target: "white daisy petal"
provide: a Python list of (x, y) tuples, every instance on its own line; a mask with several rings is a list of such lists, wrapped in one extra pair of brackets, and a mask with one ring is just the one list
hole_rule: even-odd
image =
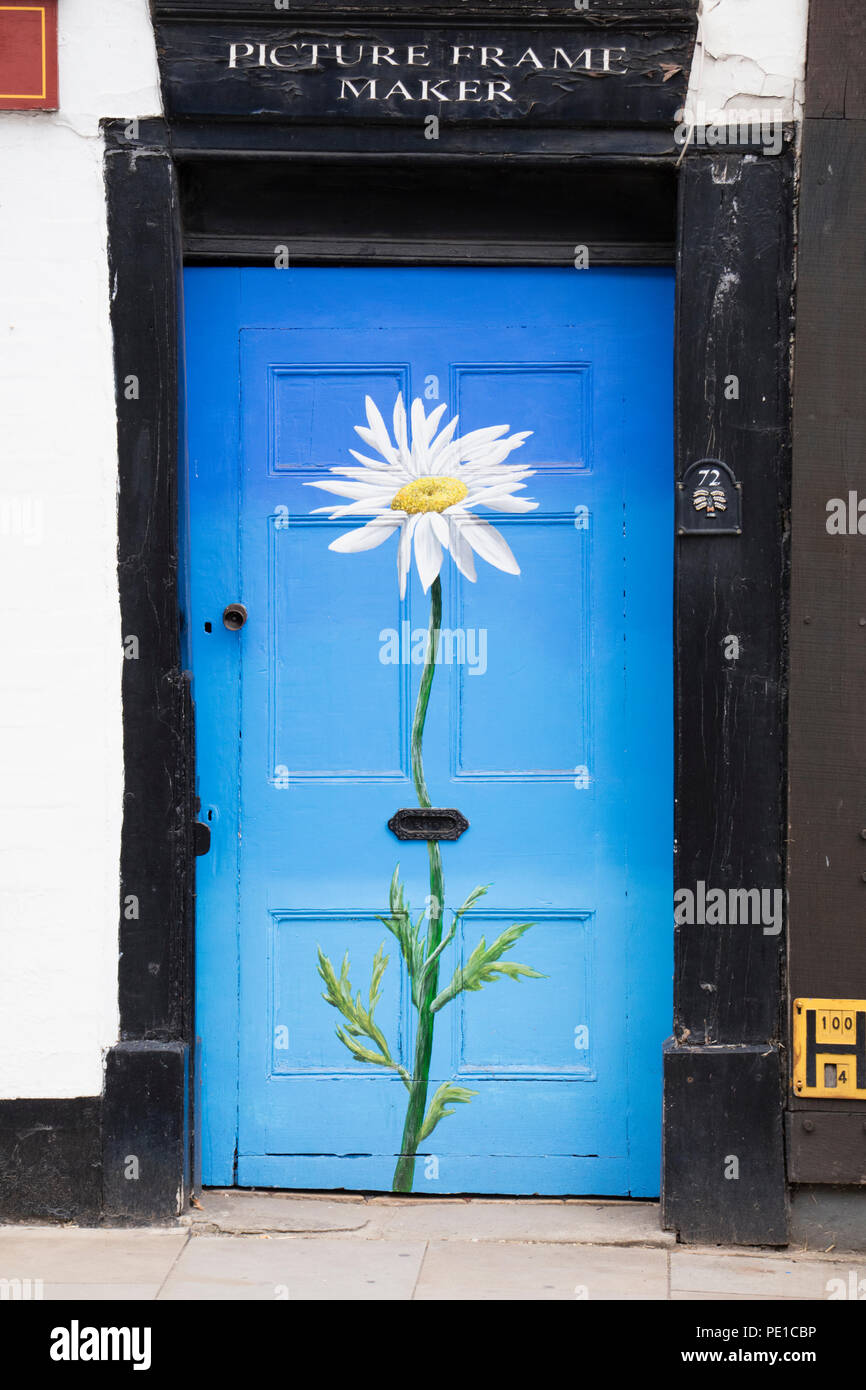
[(500, 464), (516, 448), (522, 447), (525, 437), (512, 436), (508, 438), (463, 455), (466, 462), (470, 464), (481, 464), (488, 468), (493, 468)]
[(508, 432), (508, 424), (487, 427), (472, 431), (454, 441), (455, 447), (459, 449), (461, 459), (481, 448), (486, 447)]
[(413, 439), (413, 445), (417, 442), (426, 441), (426, 416), (422, 400), (417, 398), (412, 402), (411, 409), (411, 423)]
[(427, 418), (424, 433), (424, 439), (425, 445), (429, 446), (435, 434), (438, 423), (446, 409), (447, 403), (443, 403), (433, 411)]
[(411, 468), (414, 476), (422, 476), (425, 470), (424, 463), (426, 456), (426, 417), (423, 404), (419, 397), (412, 402), (411, 411), (412, 442), (411, 447)]
[(370, 483), (375, 486), (388, 486), (396, 491), (404, 483), (410, 481), (410, 475), (400, 466), (393, 467), (383, 464), (375, 469), (366, 466), (361, 468), (351, 467), (332, 468), (330, 472), (337, 476)]
[(368, 457), (353, 449), (349, 449), (350, 454), (355, 458), (363, 465), (365, 470), (373, 470), (389, 474), (393, 473), (395, 469), (395, 465), (384, 463), (381, 459), (377, 460)]
[(522, 482), (502, 486), (480, 487), (471, 488), (461, 505), (465, 508), (480, 506), (517, 513), (535, 510), (539, 506), (537, 502), (513, 496), (513, 493), (524, 490), (526, 485)]
[[(357, 425), (354, 427), (356, 432), (363, 441), (378, 451), (380, 446), (376, 434), (368, 428), (364, 426)], [(396, 466), (399, 462), (397, 453), (390, 444), (387, 448), (387, 450), (383, 444), (382, 451), (383, 458), (389, 463)]]
[(394, 407), (393, 418), (394, 434), (397, 447), (401, 455), (408, 458), (409, 454), (406, 413), (401, 391), (397, 396)]
[(438, 474), (442, 472), (441, 463), (447, 446), (450, 445), (460, 417), (455, 415), (449, 423), (431, 443), (428, 453), (428, 463), (433, 474)]
[(354, 516), (378, 514), (387, 515), (391, 512), (390, 504), (391, 496), (390, 490), (387, 494), (379, 494), (368, 499), (362, 499), (337, 508), (326, 506), (313, 509), (310, 514), (315, 515), (329, 512), (333, 519)]
[(507, 432), (510, 427), (506, 424), (501, 424), (480, 428), (461, 436), (457, 442), (465, 449), (472, 448), (484, 443), (497, 439)]
[(431, 520), (431, 513), (422, 513), (414, 532), (414, 545), (416, 565), (425, 594), (440, 572), (443, 556), (442, 548), (434, 530)]
[(411, 561), (412, 547), (412, 538), (419, 518), (417, 515), (409, 518), (403, 526), (399, 542), (397, 560), (401, 601), (406, 596), (407, 578)]
[(462, 536), (479, 556), (495, 567), (507, 573), (520, 574), (520, 568), (507, 542), (498, 530), (482, 518), (475, 517), (460, 524)]
[(450, 552), (458, 570), (471, 582), (476, 582), (476, 572), (473, 553), (465, 538), (462, 534), (462, 523), (459, 515), (450, 519)]
[(522, 482), (499, 479), (491, 483), (484, 480), (471, 480), (466, 479), (468, 490), (466, 502), (473, 501), (482, 501), (489, 497), (496, 497), (525, 490), (526, 484)]
[(367, 395), (365, 399), (365, 404), (368, 425), (371, 431), (387, 449), (391, 449), (391, 441), (382, 415), (371, 396)]
[[(303, 485), (319, 488), (340, 497), (355, 499), (367, 498), (382, 492), (381, 484), (375, 479), (351, 481), (342, 481), (334, 479), (325, 482), (308, 482)], [(392, 496), (394, 490), (389, 490)]]
[(389, 519), (376, 517), (364, 526), (345, 533), (331, 542), (328, 549), (342, 553), (352, 553), (364, 551), (379, 547), (401, 524), (399, 517)]
[(368, 394), (365, 398), (365, 403), (368, 423), (367, 427), (356, 425), (354, 430), (365, 442), (369, 444), (385, 459), (390, 463), (394, 464), (398, 463), (398, 455), (391, 442), (383, 417), (371, 397)]
[(441, 514), (434, 512), (430, 512), (429, 517), (434, 533), (445, 550), (449, 549), (450, 543), (450, 533), (448, 523)]
[[(538, 502), (506, 495), (496, 497), (483, 500), (483, 505), (495, 511), (513, 514), (524, 514), (535, 510), (540, 506)], [(469, 505), (468, 500), (465, 505)]]

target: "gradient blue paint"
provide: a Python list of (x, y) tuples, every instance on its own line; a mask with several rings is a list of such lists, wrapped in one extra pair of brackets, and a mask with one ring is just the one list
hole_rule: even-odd
[[(396, 842), (385, 823), (398, 806), (414, 804), (407, 745), (419, 665), (381, 663), (382, 630), (426, 627), (428, 604), (414, 574), (405, 604), (398, 602), (394, 538), (373, 552), (339, 556), (326, 548), (348, 526), (309, 516), (329, 495), (302, 484), (347, 462), (368, 390), (388, 418), (397, 388), (422, 397), (431, 376), (466, 430), (494, 422), (536, 432), (514, 459), (538, 468), (526, 491), (542, 504), (530, 516), (497, 518), (524, 572), (515, 579), (478, 562), (478, 584), (463, 582), (447, 557), (443, 571), (445, 625), (487, 632), (487, 672), (439, 665), (425, 733), (425, 770), (434, 803), (459, 807), (472, 828), (443, 851), (447, 903), (455, 907), (478, 882), (494, 885), (445, 957), (441, 977), (447, 982), (461, 951), (518, 919), (536, 921), (513, 955), (547, 974), (545, 981), (499, 982), (455, 1001), (438, 1015), (430, 1088), (449, 1077), (479, 1092), (421, 1146), (439, 1165), (416, 1163), (416, 1192), (656, 1194), (660, 1159), (661, 1049), (671, 1018), (672, 702), (672, 273), (662, 270), (461, 269), (190, 269), (185, 274), (189, 435), (190, 650), (197, 715), (199, 793), (213, 833), (212, 853), (198, 862), (197, 1029), (202, 1038), (204, 1182), (293, 1187), (389, 1188), (407, 1097), (398, 1079), (352, 1059), (334, 1036), (335, 1013), (320, 998), (316, 945), (338, 963), (349, 949), (354, 987), (366, 990), (374, 951), (386, 936), (390, 958), (378, 1020), (404, 1063), (411, 1058), (412, 1009), (401, 988), (398, 948), (377, 921), (397, 859), (416, 911), (428, 893), (425, 846)], [(222, 607), (238, 598), (250, 609), (242, 633), (222, 628)], [(589, 1028), (589, 1047), (575, 1048), (576, 1028)], [(588, 508), (588, 530), (575, 527), (579, 507)]]

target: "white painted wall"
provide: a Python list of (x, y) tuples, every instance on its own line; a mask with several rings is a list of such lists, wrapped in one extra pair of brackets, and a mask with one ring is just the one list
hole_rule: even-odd
[(689, 108), (694, 109), (699, 101), (705, 106), (707, 124), (721, 120), (725, 111), (748, 109), (779, 113), (778, 120), (801, 119), (805, 68), (808, 0), (702, 0), (699, 44), (696, 50), (689, 91)]
[[(118, 862), (122, 788), (119, 615), (116, 584), (116, 446), (99, 117), (159, 114), (155, 49), (145, 0), (60, 0), (60, 112), (0, 114), (0, 581), (2, 656), (0, 675), (0, 1097), (88, 1095), (101, 1091), (103, 1050), (117, 1038)], [(704, 58), (699, 52), (692, 77), (692, 100), (702, 99), (711, 111), (756, 104), (800, 115), (807, 0), (704, 0)]]
[(116, 449), (100, 117), (160, 113), (154, 45), (145, 0), (60, 0), (60, 112), (0, 113), (0, 688), (0, 1096), (77, 1096), (101, 1092), (103, 1049), (117, 1039), (118, 864), (122, 785), (120, 702), (120, 634), (116, 574)]

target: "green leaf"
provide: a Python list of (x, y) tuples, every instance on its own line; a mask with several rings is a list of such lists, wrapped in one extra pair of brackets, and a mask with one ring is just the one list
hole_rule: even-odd
[(455, 913), (455, 921), (460, 918), (472, 908), (477, 901), (487, 893), (491, 885), (480, 885), (473, 889), (461, 907)]
[(425, 961), (418, 980), (418, 993), (420, 997), (427, 979), (441, 955), (453, 939), (456, 933), (456, 925), (457, 919), (456, 917), (448, 934), (442, 941), (439, 946), (432, 951)]
[(478, 1092), (454, 1085), (447, 1081), (439, 1087), (432, 1098), (422, 1125), (418, 1133), (419, 1144), (430, 1135), (440, 1120), (455, 1113), (452, 1109), (445, 1109), (447, 1105), (458, 1103), (469, 1103)]
[(483, 936), (464, 966), (457, 967), (449, 985), (436, 996), (431, 1005), (431, 1013), (436, 1013), (462, 991), (478, 991), (487, 983), (503, 975), (518, 981), (521, 977), (530, 978), (546, 978), (543, 974), (525, 965), (511, 961), (501, 962), (501, 958), (535, 923), (527, 922), (515, 924), (508, 928), (488, 947)]
[(420, 927), (424, 914), (420, 916), (417, 923), (413, 926), (410, 916), (408, 903), (404, 902), (403, 888), (399, 881), (399, 863), (392, 878), (389, 892), (390, 916), (377, 918), (397, 940), (411, 981), (416, 981), (420, 973), (423, 962), (424, 949), (420, 934)]
[[(356, 1059), (395, 1070), (409, 1089), (411, 1080), (409, 1073), (392, 1058), (386, 1039), (374, 1019), (375, 1008), (381, 995), (381, 984), (388, 962), (383, 943), (378, 949), (374, 958), (367, 1004), (363, 1003), (360, 991), (353, 997), (349, 974), (350, 964), (348, 952), (344, 956), (338, 977), (328, 957), (318, 948), (318, 972), (325, 986), (323, 999), (338, 1011), (346, 1021), (345, 1027), (336, 1026), (336, 1035)], [(376, 1045), (374, 1050), (358, 1042), (361, 1037)]]

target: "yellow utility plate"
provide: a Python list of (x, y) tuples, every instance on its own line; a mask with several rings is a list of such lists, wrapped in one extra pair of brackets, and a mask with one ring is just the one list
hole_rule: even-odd
[(866, 1000), (814, 998), (797, 998), (793, 1005), (793, 1088), (796, 1095), (845, 1100), (866, 1098)]

